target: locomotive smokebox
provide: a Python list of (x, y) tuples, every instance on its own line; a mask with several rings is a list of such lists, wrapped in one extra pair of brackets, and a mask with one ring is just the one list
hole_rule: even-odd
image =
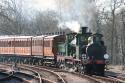
[(83, 35), (84, 34), (87, 32), (88, 27), (81, 27), (81, 31)]

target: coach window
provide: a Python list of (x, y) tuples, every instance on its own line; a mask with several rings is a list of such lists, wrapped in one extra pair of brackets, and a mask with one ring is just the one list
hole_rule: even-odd
[(38, 42), (38, 46), (40, 46), (41, 41), (39, 39)]
[(4, 42), (4, 46), (6, 46), (6, 39)]
[(37, 46), (39, 46), (39, 40), (37, 40)]
[(22, 44), (21, 47), (25, 47), (25, 40), (22, 40)]
[(8, 41), (5, 40), (4, 46), (6, 47), (7, 44), (5, 43)]
[(35, 41), (35, 46), (37, 46), (37, 38)]
[(2, 40), (2, 45), (4, 48), (4, 40)]
[(4, 45), (6, 48), (6, 43), (7, 41), (5, 40)]
[(26, 45), (28, 47), (29, 47), (28, 44), (29, 42), (27, 38)]
[(21, 47), (22, 47), (21, 41), (22, 42), (21, 40), (17, 41), (19, 42), (18, 46)]
[(3, 45), (3, 41), (1, 41), (1, 48)]
[(21, 40), (19, 40), (19, 46), (21, 46)]
[(2, 41), (0, 41), (0, 46), (2, 46)]
[(28, 39), (27, 43), (27, 47), (30, 47), (31, 45), (31, 39)]
[(15, 47), (18, 47), (18, 42), (19, 41), (15, 40)]
[(38, 46), (38, 40), (36, 40), (36, 46)]
[(39, 44), (39, 40), (37, 38), (36, 42), (36, 46), (40, 45)]
[(39, 40), (37, 40), (37, 46), (39, 46)]
[(8, 45), (8, 41), (6, 39), (6, 48)]
[(7, 42), (7, 47), (11, 46), (9, 44), (9, 39)]
[(28, 48), (28, 37), (26, 41), (26, 45)]
[(16, 44), (18, 44), (15, 46), (19, 47), (19, 41), (18, 39)]
[(3, 40), (3, 47), (5, 47), (5, 40)]
[(50, 41), (46, 40), (48, 41), (44, 41), (44, 46), (46, 47), (50, 47)]
[(22, 44), (21, 47), (25, 47), (25, 40), (22, 40)]
[(38, 46), (38, 39), (36, 39), (36, 43), (35, 46)]
[(23, 43), (24, 43), (24, 47), (27, 47), (26, 42), (26, 40), (24, 40)]
[(36, 39), (34, 39), (33, 42), (33, 46), (37, 45), (36, 44)]
[(21, 40), (19, 40), (19, 47), (21, 47)]
[(14, 44), (15, 48), (17, 45), (17, 41), (15, 39)]
[(8, 40), (6, 40), (6, 47), (8, 47)]
[(18, 45), (20, 48), (20, 40), (18, 40)]
[(42, 43), (42, 42), (43, 41), (39, 40), (39, 44), (41, 47)]
[(5, 39), (3, 43), (4, 43), (3, 46), (4, 44), (4, 48), (5, 46), (5, 41), (6, 43)]
[(24, 38), (22, 41), (22, 43), (21, 47), (25, 47), (26, 46), (26, 42)]
[(25, 42), (27, 41), (23, 40), (22, 41), (22, 46), (20, 47), (25, 47)]
[(41, 45), (40, 44), (40, 40), (38, 40), (38, 42), (37, 46)]
[(9, 39), (7, 43), (8, 47), (10, 47), (10, 43)]
[(21, 48), (21, 42), (23, 41), (19, 40), (19, 45)]
[(35, 40), (33, 38), (32, 42), (32, 46), (36, 45), (35, 44)]
[(25, 45), (24, 39), (20, 40), (20, 47), (24, 47)]
[(0, 42), (0, 48), (1, 46), (1, 40)]
[(27, 38), (25, 41), (25, 45), (27, 48)]
[(19, 47), (20, 45), (20, 40), (15, 40), (17, 41), (16, 44), (17, 42), (16, 46)]
[(1, 41), (1, 45), (3, 48), (3, 41)]
[(5, 47), (5, 39), (3, 42), (3, 46)]
[(1, 46), (3, 47), (4, 46), (4, 42), (3, 39), (1, 44), (3, 44)]

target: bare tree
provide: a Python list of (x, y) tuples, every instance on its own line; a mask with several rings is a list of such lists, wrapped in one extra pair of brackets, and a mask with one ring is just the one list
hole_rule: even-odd
[(121, 32), (122, 30), (121, 37), (121, 48), (123, 57), (122, 58), (123, 66), (125, 69), (125, 11), (124, 8), (121, 12), (122, 20), (122, 28)]
[[(118, 28), (120, 27), (117, 20), (119, 20), (115, 18), (118, 18), (118, 14), (120, 13), (119, 10), (121, 10), (122, 6), (123, 8), (124, 2), (123, 4), (124, 0), (110, 0), (109, 5), (107, 0), (107, 5), (104, 6), (101, 4), (103, 7), (99, 8), (99, 11), (101, 8), (101, 11), (98, 16), (101, 16), (101, 27), (103, 27), (103, 32), (105, 35), (105, 37), (107, 41), (106, 43), (107, 43), (109, 49), (107, 50), (110, 50), (111, 58), (112, 63), (116, 64), (119, 57), (118, 56), (119, 51), (118, 53), (119, 45), (119, 35)], [(106, 33), (108, 34), (105, 34)]]
[(55, 12), (51, 11), (46, 11), (42, 12), (39, 12), (34, 19), (34, 23), (33, 21), (34, 27), (36, 34), (41, 34), (47, 32), (53, 32), (58, 30), (58, 16)]
[(0, 1), (0, 17), (1, 21), (0, 26), (0, 32), (4, 34), (22, 34), (24, 22), (24, 19), (22, 11), (22, 0), (16, 1), (18, 0), (4, 0)]

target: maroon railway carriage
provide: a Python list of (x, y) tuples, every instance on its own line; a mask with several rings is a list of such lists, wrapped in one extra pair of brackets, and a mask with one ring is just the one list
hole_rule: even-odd
[[(8, 57), (14, 58), (18, 58), (18, 61), (21, 62), (21, 61), (25, 62), (30, 61), (30, 63), (33, 61), (34, 64), (36, 60), (38, 63), (42, 61), (37, 61), (38, 58), (41, 58), (43, 62), (43, 58), (45, 63), (51, 61), (49, 62), (53, 61), (56, 62), (57, 60), (58, 49), (57, 47), (60, 42), (65, 42), (65, 36), (63, 35), (55, 35), (49, 36), (43, 35), (41, 36), (1, 36), (0, 39), (0, 54), (1, 54), (0, 56), (4, 57), (4, 59), (9, 60), (11, 59)], [(33, 59), (31, 58), (36, 58), (35, 60), (31, 60)], [(23, 59), (21, 58), (24, 57)], [(23, 60), (24, 59), (26, 60)]]

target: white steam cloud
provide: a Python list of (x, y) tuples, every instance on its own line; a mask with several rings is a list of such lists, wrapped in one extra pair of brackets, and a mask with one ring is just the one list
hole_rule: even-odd
[(78, 33), (80, 29), (80, 23), (79, 25), (78, 21), (70, 21), (68, 22), (68, 21), (60, 24), (61, 29), (62, 28), (69, 28), (70, 30)]
[(78, 21), (69, 21), (71, 22), (67, 22), (65, 23), (67, 27), (71, 29), (72, 31), (79, 32), (80, 28), (80, 23), (79, 25)]
[[(59, 13), (60, 13), (61, 17), (60, 21), (62, 26), (63, 23), (63, 27), (65, 25), (66, 27), (76, 32), (78, 32), (80, 28), (80, 26), (86, 26), (90, 28), (91, 26), (91, 21), (93, 20), (96, 10), (96, 8), (94, 0), (67, 0), (70, 1), (66, 4), (61, 3), (61, 9)], [(65, 3), (66, 0), (64, 0)]]

